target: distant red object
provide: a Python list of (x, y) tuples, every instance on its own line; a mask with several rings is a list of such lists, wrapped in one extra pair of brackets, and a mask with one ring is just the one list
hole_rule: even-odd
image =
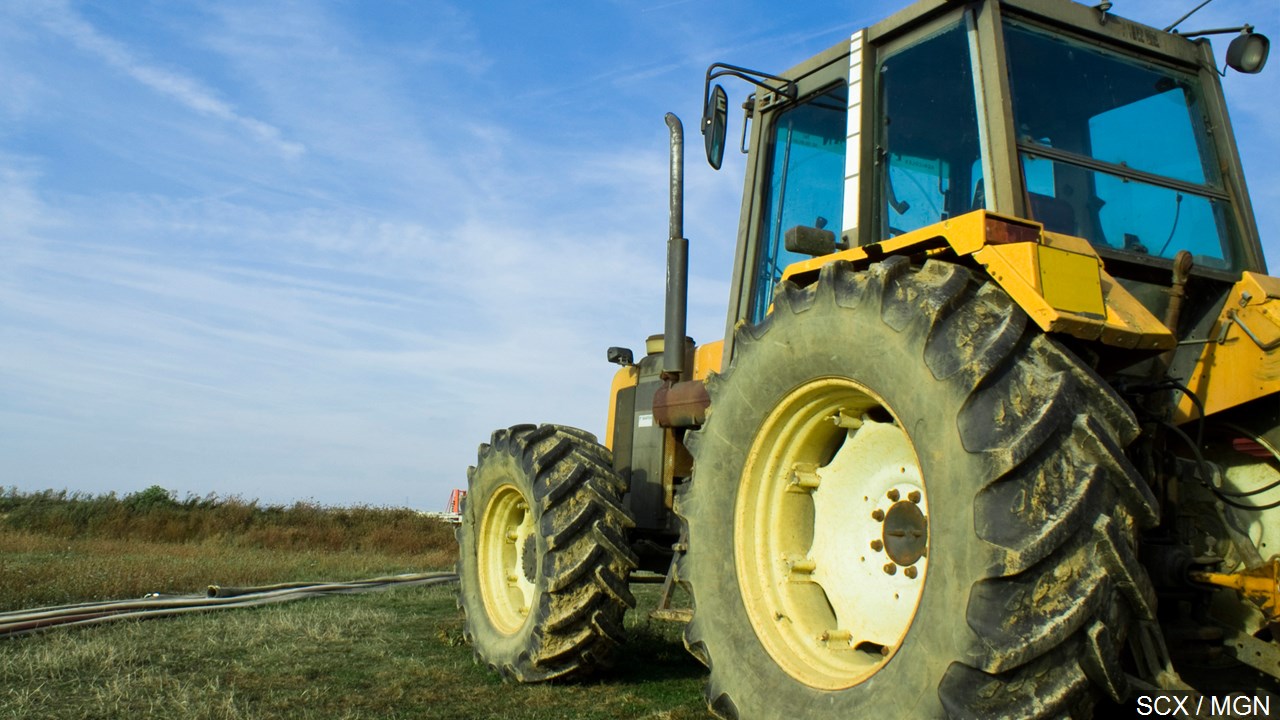
[(462, 507), (467, 491), (459, 489), (454, 489), (451, 493), (447, 511), (448, 513), (459, 514), (462, 512)]
[(1233, 448), (1239, 452), (1255, 457), (1263, 459), (1270, 459), (1274, 456), (1266, 447), (1248, 438), (1237, 438), (1233, 440)]

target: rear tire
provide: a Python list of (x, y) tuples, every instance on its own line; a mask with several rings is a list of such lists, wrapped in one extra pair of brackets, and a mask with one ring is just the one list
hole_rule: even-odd
[(694, 597), (695, 614), (684, 635), (687, 648), (711, 668), (705, 698), (721, 718), (868, 717), (1046, 717), (1089, 712), (1098, 694), (1121, 700), (1128, 689), (1118, 659), (1132, 617), (1153, 618), (1154, 593), (1134, 554), (1138, 529), (1157, 521), (1155, 499), (1122, 452), (1139, 432), (1131, 413), (1097, 376), (1032, 326), (1002, 291), (952, 263), (930, 262), (918, 269), (895, 257), (861, 273), (844, 263), (828, 264), (812, 287), (781, 284), (770, 317), (736, 335), (735, 356), (725, 374), (710, 381), (711, 409), (704, 427), (689, 436), (695, 472), (677, 507), (689, 535), (679, 572)]
[(469, 488), (457, 536), (459, 544), (459, 604), (465, 613), (464, 637), (472, 643), (477, 659), (511, 681), (534, 682), (583, 676), (610, 663), (623, 637), (623, 615), (636, 604), (626, 582), (637, 561), (626, 542), (626, 532), (633, 524), (620, 499), (625, 487), (611, 464), (611, 455), (587, 432), (557, 425), (522, 425), (494, 432), (490, 443), (480, 446), (477, 464), (468, 471)]

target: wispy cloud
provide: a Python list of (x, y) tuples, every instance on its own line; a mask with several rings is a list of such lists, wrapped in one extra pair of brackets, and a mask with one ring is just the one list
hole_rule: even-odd
[(307, 151), (303, 144), (286, 139), (280, 129), (266, 122), (240, 113), (230, 104), (190, 75), (146, 62), (126, 45), (100, 32), (82, 18), (67, 3), (50, 1), (41, 6), (38, 13), (46, 27), (71, 41), (81, 50), (90, 53), (142, 84), (194, 112), (238, 126), (241, 130), (286, 158), (296, 158)]
[[(610, 33), (551, 20), (529, 28), (482, 4), (225, 4), (176, 17), (165, 3), (126, 19), (96, 5), (0, 5), (0, 63), (21, 77), (19, 94), (0, 96), (0, 241), (0, 484), (126, 491), (158, 482), (181, 492), (233, 492), (274, 501), (298, 498), (440, 505), (495, 426), (552, 420), (601, 431), (613, 368), (603, 358), (607, 345), (639, 345), (661, 327), (667, 202), (665, 109), (696, 118), (705, 63), (719, 59), (774, 71), (817, 50), (815, 38), (850, 20), (847, 4), (719, 15), (698, 3), (674, 3), (649, 14), (617, 2), (609, 8)], [(722, 334), (741, 189), (741, 156), (730, 152), (724, 173), (704, 169), (691, 122), (686, 207), (692, 258), (690, 333), (703, 342)], [(1240, 142), (1274, 149), (1267, 93), (1255, 91), (1236, 119)], [(1277, 179), (1262, 155), (1246, 161), (1261, 220), (1275, 224)]]

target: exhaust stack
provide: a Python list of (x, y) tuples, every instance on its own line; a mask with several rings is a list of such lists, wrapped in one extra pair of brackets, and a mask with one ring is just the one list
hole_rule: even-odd
[(669, 235), (667, 253), (667, 279), (665, 305), (663, 368), (664, 378), (674, 382), (680, 381), (686, 373), (686, 354), (685, 350), (687, 307), (688, 241), (683, 236), (683, 130), (681, 120), (673, 113), (666, 113), (665, 119), (670, 131), (670, 188)]

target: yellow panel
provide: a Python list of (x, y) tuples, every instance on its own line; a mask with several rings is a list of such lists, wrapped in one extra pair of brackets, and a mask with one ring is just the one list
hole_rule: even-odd
[(1044, 330), (1050, 330), (1058, 315), (1044, 299), (1039, 287), (1039, 278), (1037, 245), (1033, 243), (984, 246), (973, 254), (974, 259), (984, 268), (989, 276), (1006, 291), (1015, 302)]
[(1100, 263), (1096, 255), (1087, 255), (1041, 246), (1039, 252), (1040, 285), (1045, 300), (1056, 309), (1103, 318), (1106, 312), (1100, 281)]
[[(1205, 345), (1187, 383), (1188, 387), (1200, 398), (1208, 415), (1237, 406), (1254, 399), (1280, 391), (1280, 280), (1246, 271), (1239, 282), (1234, 286), (1220, 315), (1208, 336), (1215, 340)], [(1198, 411), (1190, 399), (1183, 395), (1176, 410), (1175, 421), (1184, 422), (1197, 418)]]
[(1250, 272), (1244, 272), (1241, 282), (1242, 298), (1245, 292), (1250, 296), (1250, 301), (1261, 301), (1264, 297), (1280, 299), (1280, 278), (1271, 277)]
[(616, 421), (615, 416), (618, 393), (629, 387), (635, 387), (638, 383), (638, 366), (623, 367), (615, 374), (610, 391), (608, 412), (605, 433), (603, 439), (603, 444), (612, 450), (612, 443)]
[(702, 344), (695, 350), (693, 380), (704, 380), (710, 372), (720, 372), (723, 356), (723, 340)]
[(1086, 239), (1047, 231), (1042, 233), (1044, 245), (1066, 251), (1086, 255), (1092, 255), (1096, 254), (1091, 244)]
[(1250, 305), (1239, 310), (1235, 317), (1235, 322), (1241, 327), (1242, 331), (1247, 328), (1252, 335), (1251, 339), (1264, 348), (1272, 347), (1280, 343), (1280, 310), (1275, 302), (1269, 302), (1263, 305)]
[(1100, 282), (1106, 308), (1106, 322), (1098, 339), (1105, 344), (1123, 348), (1168, 350), (1176, 346), (1176, 342), (1171, 331), (1146, 308), (1142, 303), (1103, 270), (1100, 274)]

